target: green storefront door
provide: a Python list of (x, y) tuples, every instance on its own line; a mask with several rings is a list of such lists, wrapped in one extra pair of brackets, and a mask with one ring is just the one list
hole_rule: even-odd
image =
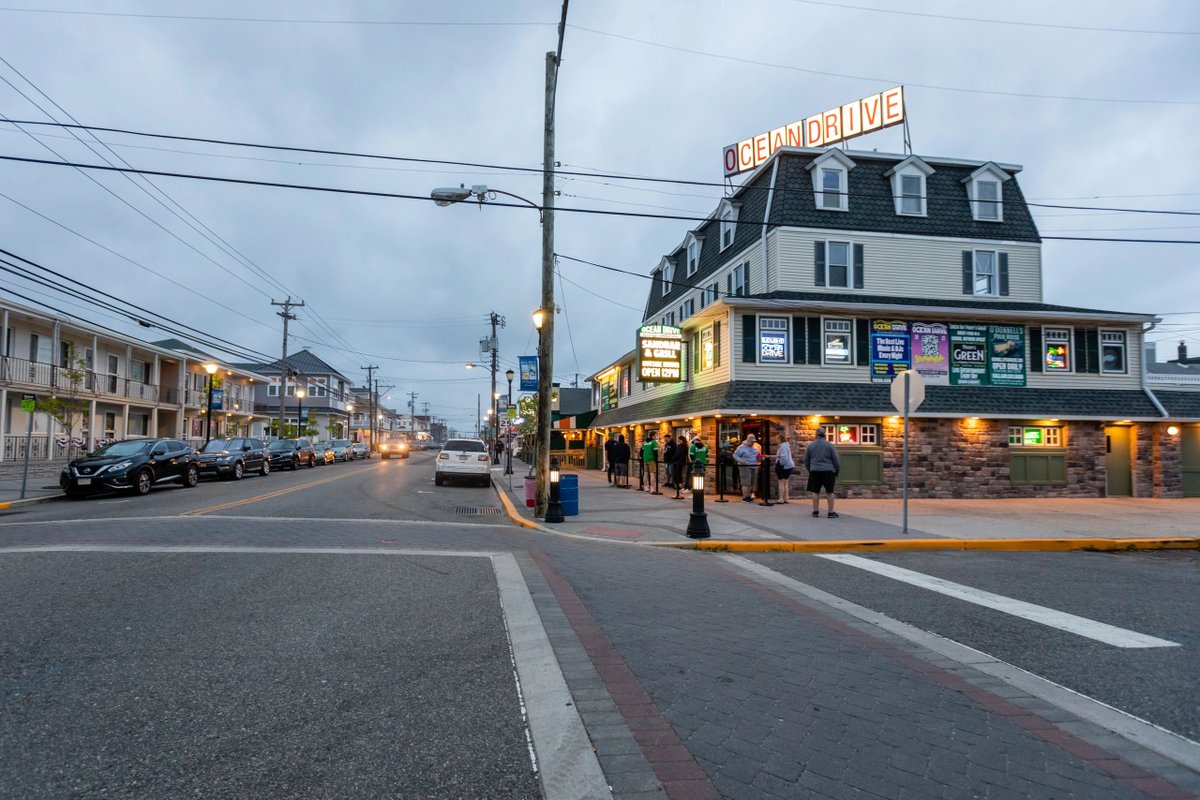
[(1107, 496), (1132, 496), (1131, 441), (1132, 428), (1124, 426), (1105, 427), (1107, 460)]
[(1185, 497), (1200, 497), (1200, 425), (1181, 426), (1181, 456), (1182, 478), (1182, 492)]

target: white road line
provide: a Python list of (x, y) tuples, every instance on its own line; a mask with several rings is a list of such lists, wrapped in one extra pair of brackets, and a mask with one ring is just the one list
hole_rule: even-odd
[(98, 523), (118, 522), (124, 524), (143, 521), (166, 522), (190, 522), (202, 520), (248, 521), (267, 524), (289, 524), (299, 522), (357, 524), (381, 526), (414, 527), (430, 526), (437, 527), (510, 528), (509, 523), (493, 523), (403, 519), (278, 517), (269, 516), (210, 514), (205, 516), (155, 516), (53, 520), (0, 522), (0, 530), (12, 527), (90, 525)]
[(510, 552), (480, 551), (285, 546), (275, 547), (243, 546), (111, 545), (45, 545), (0, 548), (0, 554), (52, 552), (221, 554), (284, 554), (482, 557), (491, 559), (523, 703), (522, 713), (526, 717), (546, 800), (611, 800), (612, 795), (518, 563)]
[(950, 639), (925, 631), (781, 574), (741, 556), (724, 554), (721, 559), (760, 582), (786, 594), (818, 602), (907, 640), (969, 668), (996, 678), (1028, 694), (1051, 704), (1195, 771), (1200, 773), (1200, 744), (1157, 725)]
[(1179, 647), (1177, 643), (1110, 625), (1068, 613), (1014, 599), (921, 573), (858, 556), (843, 554), (813, 554), (821, 558), (854, 567), (961, 600), (992, 609), (1120, 648), (1142, 648)]

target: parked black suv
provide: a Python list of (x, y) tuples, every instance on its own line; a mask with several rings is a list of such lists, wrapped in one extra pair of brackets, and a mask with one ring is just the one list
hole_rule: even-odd
[(228, 477), (238, 481), (247, 473), (256, 471), (263, 476), (269, 475), (270, 468), (269, 453), (262, 441), (256, 438), (213, 439), (205, 445), (199, 454), (199, 469), (202, 474), (214, 474), (220, 477)]
[(68, 497), (75, 497), (94, 492), (117, 491), (131, 491), (140, 495), (148, 494), (155, 484), (178, 481), (188, 488), (195, 487), (199, 480), (198, 458), (196, 452), (184, 442), (173, 439), (150, 438), (118, 441), (104, 446), (84, 457), (70, 461), (60, 474), (60, 486)]
[(270, 466), (274, 469), (290, 469), (294, 470), (301, 466), (314, 467), (316, 460), (316, 453), (310, 441), (303, 437), (298, 439), (284, 439), (273, 441), (268, 445)]

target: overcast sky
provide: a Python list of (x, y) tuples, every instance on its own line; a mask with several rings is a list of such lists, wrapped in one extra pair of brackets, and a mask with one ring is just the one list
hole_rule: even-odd
[[(1200, 3), (1013, 0), (1003, 5), (905, 0), (863, 0), (856, 9), (838, 0), (575, 0), (570, 7), (558, 88), (557, 157), (565, 169), (720, 182), (722, 146), (902, 82), (916, 154), (1022, 164), (1019, 182), (1029, 200), (1089, 206), (1200, 211)], [(461, 430), (474, 426), (476, 393), (488, 394), (486, 370), (466, 372), (492, 309), (508, 319), (501, 335), (502, 371), (537, 348), (529, 313), (540, 303), (540, 230), (534, 210), (431, 203), (162, 178), (152, 180), (169, 197), (160, 204), (120, 175), (0, 161), (0, 247), (185, 323), (278, 358), (282, 331), (270, 300), (305, 299), (290, 350), (309, 347), (360, 385), (371, 362), (398, 405), (408, 391)], [(0, 114), (7, 119), (66, 121), (160, 133), (526, 168), (541, 167), (545, 56), (555, 45), (561, 2), (216, 2), (24, 2), (0, 15)], [(1161, 361), (1174, 356), (1180, 338), (1200, 354), (1200, 312), (1200, 289), (1198, 245), (1047, 241), (1044, 245), (1045, 302), (1167, 315), (1154, 333)], [(138, 168), (426, 196), (434, 186), (484, 183), (540, 202), (540, 175), (491, 169), (346, 159), (99, 134), (119, 156)], [(556, 379), (567, 386), (631, 348), (648, 281), (563, 261), (555, 361)], [(559, 213), (556, 222), (556, 252), (647, 275), (691, 227), (685, 222)], [(562, 177), (559, 206), (705, 215), (717, 206), (720, 188)], [(1200, 240), (1198, 217), (1039, 208), (1034, 215), (1043, 235)], [(100, 158), (60, 130), (0, 124), (0, 155), (100, 163)], [(1, 273), (0, 286), (145, 339), (165, 337)], [(861, 138), (852, 147), (901, 153), (899, 128)]]

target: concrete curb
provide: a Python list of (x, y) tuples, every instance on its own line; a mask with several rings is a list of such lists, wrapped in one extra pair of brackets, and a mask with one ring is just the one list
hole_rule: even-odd
[(1126, 539), (1104, 538), (1054, 539), (1015, 538), (1005, 539), (900, 539), (878, 540), (788, 541), (735, 541), (707, 540), (683, 542), (647, 542), (647, 546), (728, 552), (796, 552), (807, 553), (858, 551), (882, 551), (889, 552), (955, 550), (1024, 551), (1068, 551), (1081, 550), (1111, 552), (1137, 550), (1200, 549), (1200, 537), (1177, 537), (1173, 538), (1130, 538)]
[(558, 533), (556, 532), (547, 530), (540, 525), (525, 518), (518, 512), (505, 490), (498, 486), (493, 479), (492, 486), (498, 496), (510, 521), (519, 526), (532, 529), (543, 530), (547, 532)]
[(6, 501), (0, 502), (0, 510), (8, 510), (15, 507), (50, 501), (63, 499), (66, 495), (57, 494), (52, 495), (47, 495), (32, 497), (10, 501)]

